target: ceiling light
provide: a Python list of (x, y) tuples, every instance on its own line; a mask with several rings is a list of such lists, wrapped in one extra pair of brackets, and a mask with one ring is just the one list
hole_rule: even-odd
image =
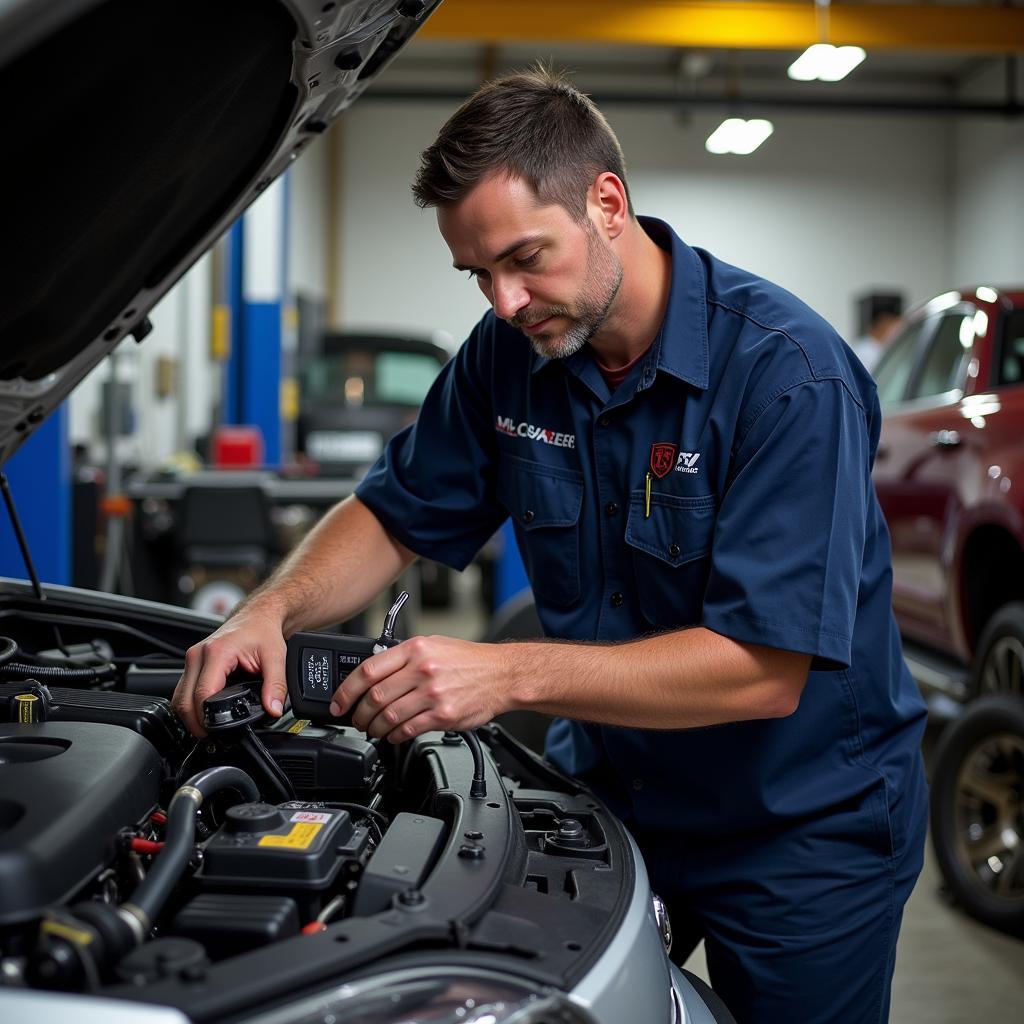
[(728, 118), (707, 139), (705, 145), (708, 152), (718, 155), (725, 154), (748, 155), (758, 148), (773, 132), (774, 128), (771, 122), (763, 119), (746, 120), (739, 118)]
[(818, 80), (832, 82), (838, 81), (845, 77), (866, 58), (866, 53), (862, 48), (855, 46), (845, 46), (837, 47), (827, 43), (818, 43), (812, 45), (788, 67), (787, 75), (792, 79), (802, 81)]

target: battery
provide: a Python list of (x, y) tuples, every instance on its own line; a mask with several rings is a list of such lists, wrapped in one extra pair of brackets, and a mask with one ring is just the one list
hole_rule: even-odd
[(242, 803), (228, 809), (224, 826), (204, 844), (203, 864), (196, 878), (202, 888), (240, 892), (298, 893), (304, 891), (323, 893), (333, 885), (346, 862), (359, 859), (368, 843), (368, 829), (355, 827), (348, 811), (293, 802), (288, 804)]

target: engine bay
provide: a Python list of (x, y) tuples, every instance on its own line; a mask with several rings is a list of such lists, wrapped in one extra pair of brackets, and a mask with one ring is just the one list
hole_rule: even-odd
[(315, 723), (287, 712), (278, 721), (262, 715), (253, 680), (234, 681), (209, 711), (210, 734), (198, 741), (186, 732), (167, 700), (183, 668), (185, 649), (209, 633), (210, 623), (195, 614), (99, 594), (41, 601), (19, 585), (8, 583), (0, 615), (0, 972), (3, 986), (92, 994), (175, 1006), (193, 1020), (229, 1019), (341, 980), (357, 980), (388, 965), (398, 968), (438, 965), (508, 970), (536, 986), (567, 991), (593, 966), (608, 944), (634, 895), (633, 862), (622, 826), (578, 781), (565, 777), (494, 724), (471, 734), (431, 733), (399, 746), (368, 739), (354, 727)]

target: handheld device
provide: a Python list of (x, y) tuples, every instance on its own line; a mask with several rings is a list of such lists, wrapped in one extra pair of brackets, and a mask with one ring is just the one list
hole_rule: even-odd
[(293, 713), (298, 718), (308, 719), (315, 723), (350, 724), (352, 709), (341, 717), (330, 716), (329, 707), (332, 696), (347, 676), (367, 658), (399, 643), (394, 636), (395, 621), (410, 594), (403, 590), (389, 610), (380, 636), (376, 639), (357, 636), (311, 632), (298, 632), (287, 641), (286, 678)]

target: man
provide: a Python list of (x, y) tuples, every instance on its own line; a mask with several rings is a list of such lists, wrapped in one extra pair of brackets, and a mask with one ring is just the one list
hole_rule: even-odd
[(919, 751), (924, 709), (904, 666), (890, 606), (890, 544), (869, 477), (880, 421), (873, 384), (833, 330), (791, 294), (685, 245), (660, 221), (634, 218), (619, 144), (596, 107), (564, 81), (538, 69), (489, 83), (454, 115), (424, 155), (413, 191), (420, 206), (432, 206), (457, 268), (470, 274), (493, 307), (439, 377), (415, 425), (395, 439), (353, 497), (330, 512), (268, 584), (208, 640), (190, 650), (175, 704), (195, 732), (202, 703), (236, 666), (263, 673), (266, 710), (279, 715), (285, 695), (283, 635), (345, 618), (366, 604), (418, 554), (462, 568), (507, 515), (513, 518), (546, 635), (565, 641), (489, 645), (419, 636), (372, 658), (350, 676), (334, 699), (370, 735), (398, 743), (430, 729), (477, 727), (504, 710), (527, 708), (563, 716), (549, 735), (549, 758), (590, 783), (634, 831), (673, 919), (681, 958), (703, 936), (713, 983), (740, 1022), (885, 1020), (901, 910), (920, 868), (927, 801)]
[(873, 373), (886, 347), (901, 323), (902, 297), (897, 294), (884, 294), (870, 293), (857, 300), (862, 333), (856, 340), (851, 343), (851, 347), (866, 369)]

